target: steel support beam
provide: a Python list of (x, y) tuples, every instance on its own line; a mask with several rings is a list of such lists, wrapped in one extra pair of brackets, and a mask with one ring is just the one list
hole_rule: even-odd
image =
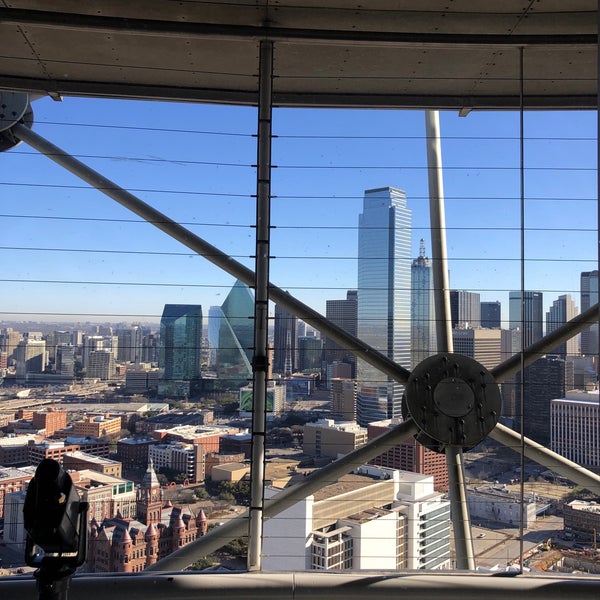
[[(443, 182), (443, 174), (439, 119), (439, 113), (435, 111), (425, 111), (430, 215), (430, 225), (432, 245), (432, 263), (437, 352), (453, 352), (450, 306)], [(457, 568), (462, 569), (475, 570), (474, 552), (466, 492), (462, 448), (455, 446), (447, 446), (445, 450), (446, 463), (449, 477), (449, 497), (451, 505), (451, 516), (454, 534), (456, 561)]]
[[(521, 434), (499, 423), (489, 435), (495, 440), (519, 453), (523, 447), (524, 456), (551, 470), (556, 472), (577, 484), (600, 496), (600, 476), (588, 470), (556, 453), (527, 437), (522, 438)], [(524, 439), (524, 445), (521, 444)]]
[(259, 102), (258, 110), (256, 232), (255, 285), (254, 339), (253, 370), (252, 430), (250, 509), (247, 566), (248, 571), (259, 571), (261, 567), (264, 496), (266, 421), (268, 357), (269, 270), (270, 262), (271, 139), (272, 129), (272, 108), (273, 42), (264, 41), (260, 43)]

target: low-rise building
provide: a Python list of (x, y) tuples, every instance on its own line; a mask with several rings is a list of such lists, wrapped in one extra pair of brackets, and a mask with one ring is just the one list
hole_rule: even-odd
[(575, 500), (563, 505), (564, 525), (565, 529), (578, 532), (593, 537), (594, 533), (600, 531), (600, 505), (596, 502), (591, 502), (579, 500)]
[(472, 519), (478, 519), (500, 523), (510, 526), (518, 526), (522, 519), (523, 526), (528, 529), (536, 520), (537, 503), (535, 494), (527, 496), (522, 503), (519, 495), (511, 492), (506, 485), (492, 485), (486, 484), (476, 486), (467, 490), (467, 498), (470, 515)]
[(74, 451), (63, 454), (62, 459), (63, 468), (68, 471), (73, 470), (79, 471), (88, 469), (89, 470), (116, 477), (121, 477), (122, 473), (122, 466), (120, 462), (106, 458), (100, 457), (80, 451)]
[(356, 422), (337, 422), (332, 419), (322, 419), (316, 422), (305, 424), (303, 435), (303, 451), (307, 454), (322, 457), (336, 458), (340, 455), (344, 455), (367, 443), (368, 435), (367, 429), (359, 426)]

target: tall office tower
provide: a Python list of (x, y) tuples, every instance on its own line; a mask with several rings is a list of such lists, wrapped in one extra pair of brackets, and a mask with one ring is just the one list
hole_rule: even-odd
[(209, 338), (212, 337), (212, 345), (216, 345), (216, 371), (219, 389), (233, 389), (246, 386), (252, 378), (252, 364), (254, 341), (254, 298), (248, 286), (237, 280), (221, 307), (212, 307), (210, 311)]
[(435, 353), (436, 349), (436, 327), (433, 288), (433, 276), (430, 259), (426, 258), (424, 240), (420, 239), (419, 257), (413, 260), (411, 268), (411, 369), (419, 364), (422, 360)]
[(481, 307), (480, 294), (461, 290), (450, 290), (450, 303), (452, 328), (475, 328), (480, 327), (481, 319)]
[(159, 384), (158, 388), (159, 396), (184, 397), (189, 397), (192, 387), (192, 382), (200, 378), (201, 370), (202, 314), (201, 305), (186, 305), (168, 304), (164, 306), (160, 324), (159, 361)]
[(109, 380), (114, 378), (115, 372), (115, 360), (112, 351), (108, 350), (97, 350), (89, 352), (88, 361), (86, 369), (86, 377), (104, 380)]
[[(598, 270), (588, 272), (582, 272), (580, 276), (581, 311), (584, 312), (599, 301), (598, 284)], [(596, 321), (587, 329), (581, 333), (581, 353), (584, 355), (597, 355), (599, 352), (599, 331), (598, 324)]]
[(123, 362), (140, 363), (142, 356), (142, 329), (138, 326), (132, 326), (132, 327), (120, 329), (117, 332), (118, 345), (117, 356), (117, 360)]
[(500, 301), (482, 301), (480, 305), (481, 307), (481, 327), (488, 328), (501, 328), (501, 305)]
[(16, 358), (16, 350), (18, 345), (22, 338), (21, 333), (9, 327), (3, 329), (0, 335), (0, 350), (7, 353), (7, 360), (9, 361)]
[[(546, 334), (549, 334), (579, 314), (579, 311), (570, 294), (564, 294), (554, 301), (552, 305), (546, 313)], [(556, 354), (564, 359), (579, 355), (579, 336), (574, 336), (566, 342), (559, 345), (551, 354)]]
[(564, 397), (565, 393), (566, 364), (564, 360), (554, 357), (544, 357), (525, 368), (525, 375), (523, 381), (523, 418), (521, 418), (521, 372), (516, 374), (513, 387), (515, 411), (514, 420), (516, 431), (523, 432), (525, 436), (531, 438), (540, 444), (548, 446), (550, 442), (550, 423), (551, 403), (553, 399)]
[(148, 363), (158, 363), (158, 335), (154, 333), (149, 332), (144, 334), (142, 338), (142, 349), (141, 362)]
[(16, 355), (16, 374), (17, 378), (25, 376), (30, 373), (42, 373), (46, 367), (46, 341), (35, 339), (24, 339), (17, 344)]
[(298, 362), (298, 318), (278, 305), (275, 305), (274, 322), (274, 357), (273, 372), (286, 376), (289, 376), (297, 370)]
[[(326, 300), (326, 318), (353, 336), (357, 336), (357, 321), (358, 299), (357, 290), (348, 290), (346, 294), (346, 299), (338, 300)], [(343, 362), (351, 365), (352, 378), (356, 376), (356, 356), (351, 352), (343, 348), (330, 338), (325, 337), (323, 342), (324, 354), (323, 358), (326, 364), (331, 364), (334, 362)]]
[(105, 349), (105, 337), (98, 335), (92, 335), (84, 334), (83, 338), (82, 347), (82, 365), (85, 369), (87, 366), (88, 359), (90, 352), (97, 350)]
[(70, 377), (73, 377), (75, 372), (75, 347), (69, 343), (60, 343), (56, 349), (56, 362), (55, 369), (57, 374)]
[(321, 372), (322, 348), (322, 343), (321, 339), (313, 336), (298, 336), (298, 370), (301, 372)]
[[(509, 291), (509, 329), (520, 329), (523, 324), (523, 328), (526, 348), (543, 337), (543, 296), (542, 292), (536, 291), (523, 291), (523, 323), (521, 321), (521, 291)], [(521, 346), (520, 342), (517, 350), (518, 352)]]
[[(365, 190), (362, 213), (359, 217), (358, 261), (358, 337), (404, 367), (410, 367), (411, 321), (411, 269), (412, 211), (408, 208), (405, 191), (390, 187)], [(357, 400), (357, 419), (361, 426), (376, 420), (401, 417), (401, 401), (403, 386), (393, 381), (374, 367), (359, 358), (357, 362), (357, 378), (359, 386)]]

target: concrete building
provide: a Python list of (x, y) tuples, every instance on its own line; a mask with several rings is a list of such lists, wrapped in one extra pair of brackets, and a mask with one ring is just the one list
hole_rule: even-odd
[[(346, 299), (326, 301), (326, 318), (340, 327), (349, 334), (357, 336), (357, 323), (358, 295), (357, 290), (348, 290), (346, 294)], [(350, 373), (345, 377), (352, 378), (356, 378), (356, 356), (351, 352), (343, 348), (332, 339), (325, 337), (323, 344), (323, 359), (328, 366), (334, 363), (341, 363), (349, 365)]]
[[(412, 437), (390, 448), (370, 462), (383, 467), (432, 476), (434, 480), (435, 491), (444, 492), (448, 491), (448, 470), (445, 455), (433, 451), (426, 448)], [(399, 424), (398, 420), (390, 419), (367, 424), (368, 441), (373, 440)]]
[(341, 454), (346, 454), (363, 445), (367, 442), (367, 429), (360, 426), (355, 422), (336, 422), (332, 419), (322, 419), (316, 422), (304, 424), (303, 437), (303, 452), (313, 456), (336, 458)]
[(475, 329), (481, 327), (481, 307), (480, 294), (478, 293), (461, 290), (450, 290), (450, 303), (451, 319), (452, 329), (456, 328), (465, 329), (470, 328)]
[(357, 386), (355, 381), (350, 379), (336, 378), (329, 379), (331, 403), (331, 415), (338, 418), (342, 421), (356, 421)]
[(91, 379), (110, 380), (114, 378), (116, 372), (114, 355), (112, 350), (104, 349), (99, 350), (94, 350), (89, 352), (86, 365), (86, 377)]
[[(554, 331), (578, 315), (579, 311), (573, 299), (570, 294), (564, 294), (559, 296), (557, 300), (555, 300), (546, 313), (546, 335)], [(579, 355), (580, 336), (576, 335), (552, 350), (549, 354), (556, 354), (564, 360), (568, 357)]]
[(565, 530), (573, 531), (586, 535), (593, 540), (595, 534), (600, 531), (600, 503), (579, 500), (575, 500), (563, 505), (564, 524)]
[[(295, 504), (264, 524), (263, 568), (268, 571), (357, 570), (437, 569), (450, 568), (450, 534), (449, 503), (433, 490), (433, 477), (374, 467), (360, 467), (356, 474), (343, 477), (336, 483)], [(278, 491), (273, 488), (266, 488), (267, 497), (273, 497)]]
[(34, 473), (34, 469), (30, 468), (20, 468), (4, 467), (0, 466), (0, 519), (5, 518), (5, 525), (7, 522), (7, 518), (4, 513), (6, 504), (5, 499), (10, 493), (25, 490)]
[(108, 436), (114, 434), (118, 434), (122, 428), (122, 420), (120, 416), (112, 417), (108, 414), (103, 415), (89, 416), (81, 420), (73, 423), (73, 426), (75, 435), (85, 436), (100, 437)]
[(205, 457), (206, 453), (202, 444), (191, 444), (179, 441), (166, 444), (157, 444), (148, 446), (148, 457), (158, 471), (162, 466), (174, 470), (179, 473), (183, 473), (190, 483), (196, 483), (203, 482), (205, 478)]
[[(539, 291), (529, 291), (525, 290), (522, 295), (521, 291), (509, 291), (509, 329), (518, 329), (523, 332), (524, 342), (524, 348), (526, 348), (535, 342), (541, 339), (543, 335), (543, 321), (544, 317), (543, 306), (543, 293)], [(519, 337), (519, 345), (516, 351), (520, 351), (521, 347), (521, 337)]]
[(468, 328), (462, 329), (452, 329), (452, 335), (454, 347), (454, 352), (467, 356), (474, 359), (487, 369), (491, 369), (496, 366), (501, 362), (501, 330), (498, 329)]
[(25, 378), (29, 374), (42, 373), (46, 367), (47, 363), (46, 350), (46, 341), (39, 339), (31, 339), (27, 338), (19, 342), (16, 348), (16, 378)]
[(69, 473), (74, 485), (80, 495), (82, 501), (89, 502), (88, 521), (102, 522), (102, 520), (114, 518), (118, 515), (127, 519), (136, 519), (136, 491), (133, 482), (120, 477), (88, 469), (83, 469)]
[(481, 485), (467, 490), (467, 498), (471, 519), (480, 519), (504, 524), (512, 527), (519, 526), (522, 514), (524, 528), (529, 528), (535, 522), (537, 506), (535, 499), (535, 493), (532, 497), (526, 498), (524, 503), (518, 495), (512, 493), (504, 486)]
[(566, 393), (564, 397), (551, 400), (550, 405), (550, 448), (559, 454), (583, 466), (596, 471), (600, 468), (600, 421), (599, 394), (598, 390), (588, 392), (580, 390), (573, 390)]
[(224, 464), (216, 465), (212, 467), (212, 473), (211, 477), (213, 481), (223, 481), (234, 482), (239, 481), (250, 473), (250, 467), (248, 464), (238, 463), (226, 463)]
[(107, 458), (100, 457), (80, 451), (73, 451), (63, 454), (62, 459), (63, 468), (68, 471), (73, 470), (78, 471), (87, 470), (120, 478), (122, 474), (122, 464), (118, 461)]

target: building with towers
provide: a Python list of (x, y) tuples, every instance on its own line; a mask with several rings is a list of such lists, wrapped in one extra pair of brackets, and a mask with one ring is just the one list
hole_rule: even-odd
[(119, 511), (115, 517), (103, 519), (100, 524), (93, 518), (90, 524), (90, 530), (88, 543), (87, 566), (92, 573), (116, 572), (135, 573), (140, 572), (176, 550), (206, 534), (208, 523), (205, 514), (201, 509), (196, 516), (189, 511), (163, 501), (159, 482), (151, 462), (136, 493), (137, 519), (124, 517)]
[(413, 368), (426, 358), (435, 353), (436, 345), (436, 326), (433, 287), (433, 276), (430, 258), (426, 256), (424, 239), (420, 239), (419, 257), (412, 261), (411, 272), (411, 368)]
[[(411, 240), (412, 211), (408, 208), (405, 192), (392, 186), (364, 191), (363, 212), (359, 216), (358, 257), (358, 295), (357, 334), (362, 340), (385, 354), (396, 363), (408, 367), (411, 360)], [(357, 362), (358, 393), (357, 398), (357, 420), (362, 426), (371, 421), (400, 416), (403, 386), (387, 377), (374, 367), (359, 358)]]
[(159, 381), (158, 390), (159, 396), (188, 397), (192, 390), (192, 386), (195, 381), (199, 380), (201, 372), (202, 330), (202, 308), (198, 305), (167, 304), (164, 308), (160, 324), (159, 369)]

